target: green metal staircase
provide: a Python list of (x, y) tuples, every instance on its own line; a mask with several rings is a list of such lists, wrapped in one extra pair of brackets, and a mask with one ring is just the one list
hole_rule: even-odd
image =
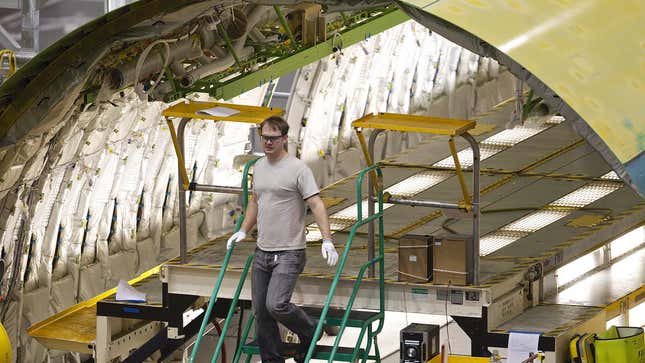
[[(303, 361), (308, 362), (312, 359), (323, 360), (330, 362), (340, 361), (349, 362), (372, 360), (380, 363), (380, 354), (377, 337), (384, 325), (384, 268), (383, 207), (382, 173), (379, 166), (375, 165), (364, 169), (359, 174), (357, 180), (357, 208), (358, 220), (352, 227), (343, 253), (324, 305), (320, 307), (302, 307), (310, 316), (318, 321), (314, 336), (320, 336), (324, 325), (339, 327), (333, 346), (317, 345), (314, 338)], [(378, 255), (362, 265), (356, 277), (352, 292), (344, 309), (335, 309), (330, 307), (333, 298), (358, 228), (378, 219)], [(378, 263), (379, 269), (379, 291), (380, 307), (379, 311), (369, 311), (351, 310), (367, 269)], [(203, 322), (189, 361), (194, 362), (203, 335), (234, 248), (230, 248), (227, 252), (214, 287)], [(246, 363), (250, 362), (253, 355), (260, 354), (256, 340), (248, 341), (254, 317), (250, 315), (241, 337), (233, 362), (238, 363), (242, 355), (246, 355)], [(378, 199), (378, 210), (373, 214), (363, 218), (362, 209), (362, 187), (364, 176), (370, 172), (370, 189), (375, 180)], [(247, 259), (222, 330), (222, 336), (224, 336), (230, 324), (253, 257), (252, 253)], [(359, 328), (360, 332), (354, 347), (340, 347), (339, 344), (343, 333), (346, 327)], [(248, 201), (248, 173), (255, 160), (245, 165), (242, 183), (243, 190), (243, 206), (245, 212)], [(299, 344), (283, 343), (283, 357), (295, 357)], [(211, 362), (216, 362), (221, 352), (224, 339), (219, 339)], [(236, 231), (240, 229), (242, 218), (240, 218), (236, 226)], [(370, 355), (372, 344), (374, 345), (374, 354)], [(365, 347), (361, 346), (366, 337)], [(376, 329), (372, 325), (378, 322)]]

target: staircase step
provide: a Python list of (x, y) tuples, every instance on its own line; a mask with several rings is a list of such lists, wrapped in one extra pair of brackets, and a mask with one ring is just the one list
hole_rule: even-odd
[[(350, 362), (355, 348), (345, 347), (338, 347), (337, 351), (335, 355), (334, 361)], [(314, 355), (312, 359), (328, 360), (331, 354), (332, 346), (322, 345), (317, 345)], [(286, 358), (291, 358), (295, 356), (298, 350), (299, 344), (295, 343), (283, 343), (282, 356)], [(256, 341), (252, 341), (242, 347), (242, 352), (246, 354), (250, 354), (259, 355), (259, 348)], [(362, 358), (366, 351), (361, 347), (358, 354), (357, 359)]]
[[(354, 310), (350, 312), (346, 327), (362, 327), (375, 320), (378, 319), (380, 312)], [(330, 308), (327, 313), (325, 321), (325, 325), (337, 326), (341, 325), (345, 310)], [(313, 318), (318, 319), (322, 312), (323, 308), (313, 307), (303, 307), (303, 310)]]

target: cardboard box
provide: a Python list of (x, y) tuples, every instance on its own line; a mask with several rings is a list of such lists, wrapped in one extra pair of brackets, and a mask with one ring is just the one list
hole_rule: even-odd
[(447, 235), (435, 236), (433, 240), (433, 283), (458, 286), (464, 286), (472, 283), (472, 272), (470, 269), (472, 258), (472, 237), (468, 235), (459, 235), (449, 234)]
[(398, 280), (401, 281), (426, 283), (432, 279), (432, 262), (433, 240), (432, 236), (426, 235), (414, 235), (410, 234), (403, 237), (399, 240), (399, 267)]

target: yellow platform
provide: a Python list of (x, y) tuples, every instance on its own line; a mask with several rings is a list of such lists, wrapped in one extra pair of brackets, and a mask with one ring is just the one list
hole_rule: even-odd
[[(96, 338), (96, 305), (98, 301), (109, 297), (116, 293), (116, 288), (113, 288), (91, 299), (82, 302), (60, 312), (28, 328), (27, 333), (49, 349), (85, 353), (92, 354), (92, 348)], [(129, 281), (130, 286), (136, 284), (147, 278), (158, 278), (159, 265)]]
[[(217, 121), (223, 120), (237, 122), (252, 123), (259, 124), (267, 118), (271, 116), (279, 116), (283, 114), (283, 110), (276, 108), (272, 108), (252, 106), (213, 102), (208, 102), (192, 101), (188, 103), (178, 103), (164, 110), (161, 115), (168, 117), (173, 117), (197, 119), (207, 119)], [(215, 107), (223, 107), (239, 111), (239, 113), (225, 117), (217, 116), (213, 116), (203, 113), (198, 113), (198, 111)]]
[(355, 128), (371, 128), (398, 131), (427, 133), (441, 135), (454, 136), (459, 135), (475, 127), (476, 122), (471, 120), (452, 119), (423, 116), (386, 113), (379, 113), (365, 116), (353, 122), (352, 125)]

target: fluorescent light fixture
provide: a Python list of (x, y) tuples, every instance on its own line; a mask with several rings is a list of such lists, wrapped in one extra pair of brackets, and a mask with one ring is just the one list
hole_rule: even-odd
[[(504, 130), (480, 142), (480, 158), (482, 161), (527, 139), (536, 135), (550, 127), (549, 122), (532, 126), (519, 125), (511, 129)], [(471, 167), (473, 163), (472, 158), (472, 148), (467, 148), (458, 152), (458, 157), (462, 168), (466, 168)], [(442, 168), (455, 168), (453, 157), (450, 156), (432, 165)]]
[(611, 171), (605, 174), (606, 175), (601, 176), (601, 179), (611, 180), (620, 181), (620, 178), (615, 171)]
[(644, 244), (645, 242), (645, 225), (635, 229), (614, 240), (610, 244), (611, 256), (612, 260), (622, 256), (626, 253)]
[(498, 250), (512, 243), (521, 238), (525, 237), (528, 233), (519, 232), (503, 231), (496, 232), (490, 233), (480, 239), (480, 256), (485, 256)]
[[(482, 161), (502, 151), (508, 147), (497, 145), (491, 145), (482, 143), (480, 146), (480, 160)], [(471, 167), (473, 163), (472, 149), (469, 147), (462, 150), (457, 153), (462, 169)], [(441, 160), (433, 165), (434, 167), (450, 169), (454, 169), (455, 167), (454, 160), (452, 155)]]
[(622, 185), (618, 183), (608, 182), (593, 182), (574, 191), (551, 203), (550, 206), (569, 207), (582, 208), (611, 193), (622, 187)]
[[(357, 217), (358, 213), (356, 204), (354, 204), (340, 211), (329, 216), (330, 228), (332, 232), (341, 231), (350, 227), (358, 221)], [(308, 242), (318, 241), (322, 239), (322, 236), (315, 223), (311, 223), (305, 228), (307, 229), (306, 240)], [(368, 204), (366, 199), (362, 201), (362, 210), (363, 218), (367, 218), (368, 214)], [(393, 206), (393, 204), (383, 203), (383, 209), (385, 210)], [(377, 207), (375, 204), (375, 212)]]
[(517, 126), (512, 129), (507, 129), (496, 134), (482, 141), (481, 144), (492, 145), (497, 145), (507, 147), (511, 147), (549, 128), (549, 125), (544, 124), (533, 127), (521, 126)]
[[(329, 219), (342, 220), (346, 220), (351, 221), (350, 225), (354, 223), (354, 222), (358, 220), (357, 216), (358, 216), (357, 204), (354, 204), (334, 214), (330, 215)], [(362, 217), (367, 219), (368, 213), (368, 203), (366, 199), (362, 201)], [(393, 204), (385, 203), (384, 202), (383, 207), (384, 211), (394, 205)], [(375, 202), (375, 212), (378, 208)]]
[(629, 310), (629, 326), (636, 327), (641, 327), (645, 326), (645, 303), (641, 303), (634, 307)]
[(503, 227), (501, 230), (506, 231), (524, 232), (529, 233), (534, 232), (564, 217), (570, 213), (570, 211), (560, 210), (554, 210), (549, 209), (545, 210), (539, 210), (517, 220)]
[(329, 219), (330, 229), (332, 231), (339, 231), (344, 230), (344, 229), (349, 227), (354, 224), (354, 221), (350, 220), (340, 220), (331, 218)]
[(558, 115), (554, 115), (556, 116), (552, 116), (548, 121), (547, 119), (546, 124), (555, 125), (555, 124), (559, 124), (565, 121), (566, 120), (565, 117)]
[(556, 280), (558, 288), (570, 282), (575, 280), (584, 275), (588, 272), (602, 265), (604, 260), (604, 248), (602, 247), (587, 254), (561, 267), (556, 270)]
[(306, 241), (309, 242), (319, 241), (322, 240), (322, 235), (319, 229), (315, 227), (307, 227), (306, 232)]
[(413, 175), (385, 189), (385, 192), (387, 192), (394, 196), (401, 197), (411, 197), (445, 180), (454, 174), (450, 171), (424, 171)]

